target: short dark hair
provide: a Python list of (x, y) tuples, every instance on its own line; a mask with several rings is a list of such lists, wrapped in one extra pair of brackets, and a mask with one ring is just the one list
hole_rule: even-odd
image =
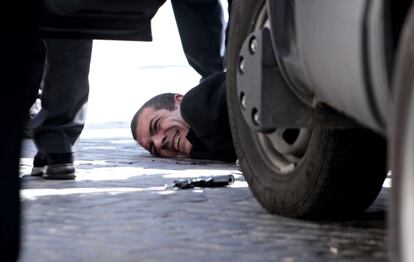
[(151, 107), (157, 110), (161, 109), (165, 109), (169, 111), (173, 111), (175, 108), (175, 102), (174, 98), (176, 94), (174, 93), (164, 93), (159, 95), (155, 96), (143, 104), (133, 117), (130, 125), (132, 134), (134, 140), (137, 140), (137, 137), (135, 133), (135, 130), (139, 120), (140, 116), (145, 108)]

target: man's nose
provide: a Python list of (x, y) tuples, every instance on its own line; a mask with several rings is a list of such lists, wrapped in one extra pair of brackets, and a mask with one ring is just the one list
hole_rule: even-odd
[(154, 143), (157, 148), (160, 149), (164, 148), (166, 144), (166, 135), (158, 135), (154, 137)]

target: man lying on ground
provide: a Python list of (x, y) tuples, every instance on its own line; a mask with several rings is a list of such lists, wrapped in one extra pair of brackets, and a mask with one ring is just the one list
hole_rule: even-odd
[(227, 112), (225, 80), (225, 73), (217, 73), (207, 78), (183, 96), (179, 94), (167, 93), (155, 96), (144, 104), (136, 113), (131, 122), (131, 130), (134, 140), (153, 155), (164, 157), (187, 157), (199, 159), (205, 159), (218, 160), (232, 162), (237, 159), (234, 148), (229, 125)]

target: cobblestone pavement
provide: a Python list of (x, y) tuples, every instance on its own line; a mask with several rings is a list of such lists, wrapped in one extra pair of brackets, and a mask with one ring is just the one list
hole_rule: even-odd
[[(300, 261), (386, 261), (387, 256), (385, 212), (388, 192), (386, 187), (376, 202), (364, 216), (354, 221), (338, 222), (313, 222), (296, 220), (268, 214), (254, 199), (242, 177), (234, 165), (217, 162), (153, 158), (131, 141), (127, 122), (90, 125), (86, 130), (77, 148), (76, 163), (78, 174), (76, 181), (51, 181), (29, 176), (32, 160), (35, 150), (31, 140), (25, 140), (21, 164), (23, 216), (22, 248), (20, 262), (49, 261), (281, 261), (285, 262)], [(172, 190), (163, 186), (178, 178), (216, 175), (234, 174), (237, 181), (229, 188), (183, 190)]]

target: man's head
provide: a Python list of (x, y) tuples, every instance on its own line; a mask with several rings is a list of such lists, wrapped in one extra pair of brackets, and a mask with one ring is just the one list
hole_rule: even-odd
[(175, 157), (179, 156), (184, 157), (189, 157), (192, 148), (191, 143), (185, 138), (188, 132), (190, 127), (183, 119), (181, 115), (180, 108), (181, 101), (183, 97), (182, 95), (170, 93), (166, 93), (164, 94), (158, 95), (147, 101), (135, 114), (131, 122), (131, 130), (133, 137), (138, 143), (152, 154), (157, 156), (168, 157)]

